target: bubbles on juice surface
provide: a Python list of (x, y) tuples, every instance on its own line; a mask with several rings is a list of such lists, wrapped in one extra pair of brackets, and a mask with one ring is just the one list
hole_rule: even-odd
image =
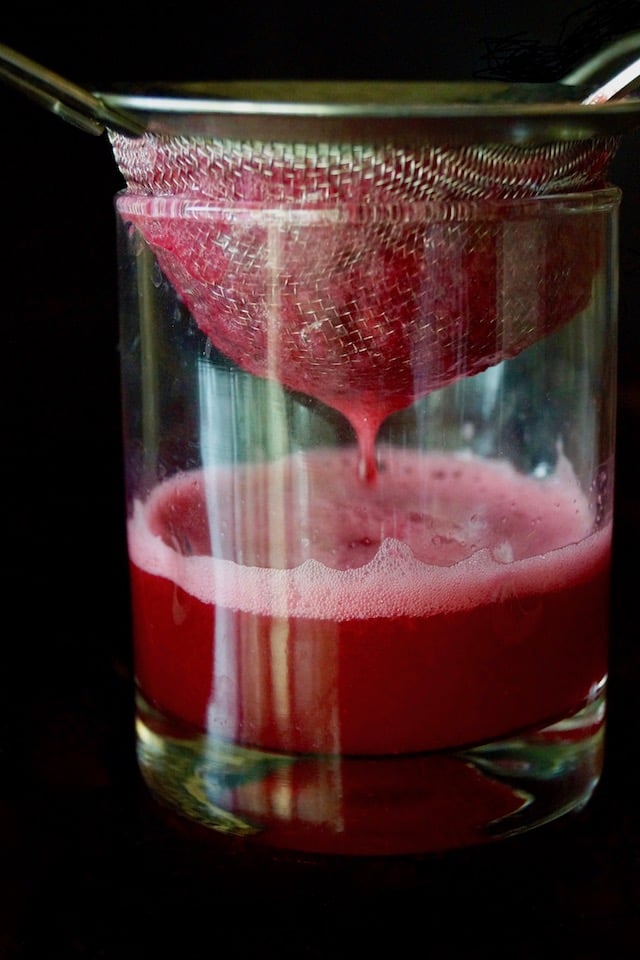
[(431, 614), (467, 609), (509, 590), (526, 594), (556, 587), (593, 559), (593, 553), (607, 548), (609, 532), (594, 535), (591, 511), (568, 466), (543, 482), (521, 475), (505, 463), (452, 454), (427, 454), (383, 448), (379, 451), (382, 468), (376, 483), (363, 487), (357, 475), (357, 449), (318, 450), (267, 464), (182, 473), (158, 486), (146, 504), (138, 503), (129, 525), (131, 559), (143, 569), (168, 578), (204, 602), (270, 615), (339, 619)]

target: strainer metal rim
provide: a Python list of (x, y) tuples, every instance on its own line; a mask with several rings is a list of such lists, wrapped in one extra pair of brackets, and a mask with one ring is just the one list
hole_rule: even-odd
[[(504, 102), (497, 99), (506, 85), (497, 81), (483, 81), (440, 83), (399, 81), (291, 82), (267, 81), (243, 82), (232, 81), (208, 84), (175, 84), (160, 91), (146, 90), (96, 93), (103, 102), (136, 118), (149, 132), (169, 136), (189, 136), (238, 140), (301, 141), (415, 142), (480, 143), (507, 142), (520, 144), (589, 139), (606, 136), (617, 136), (640, 126), (640, 99), (629, 98), (598, 104), (567, 102)], [(547, 85), (519, 85), (524, 97), (542, 89)]]

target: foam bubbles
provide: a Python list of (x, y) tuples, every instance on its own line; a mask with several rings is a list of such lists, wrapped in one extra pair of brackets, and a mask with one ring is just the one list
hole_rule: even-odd
[[(169, 579), (201, 601), (261, 615), (337, 620), (446, 614), (484, 604), (504, 594), (528, 595), (574, 582), (610, 548), (610, 528), (591, 534), (592, 520), (588, 505), (565, 464), (561, 475), (540, 481), (521, 476), (504, 464), (442, 454), (387, 453), (387, 468), (374, 489), (359, 490), (354, 466), (356, 452), (346, 458), (344, 450), (298, 455), (276, 465), (222, 471), (183, 473), (159, 485), (146, 503), (137, 502), (128, 527), (130, 559), (146, 572)], [(167, 503), (185, 505), (185, 522), (192, 524), (194, 515), (211, 527), (223, 522), (247, 539), (224, 555), (182, 553), (175, 546), (176, 511), (172, 510), (172, 537), (164, 536), (159, 520)], [(270, 496), (286, 496), (303, 487), (307, 495), (292, 502), (279, 528), (270, 508)], [(270, 537), (279, 540), (279, 567), (262, 562), (236, 562), (232, 550), (240, 548), (247, 558), (267, 556)], [(225, 516), (203, 509), (208, 494)], [(207, 530), (201, 543), (216, 543), (215, 531)], [(349, 516), (358, 518), (349, 528)]]

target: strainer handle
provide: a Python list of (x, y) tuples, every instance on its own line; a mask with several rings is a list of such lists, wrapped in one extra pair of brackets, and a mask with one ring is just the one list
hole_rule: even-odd
[(85, 131), (95, 135), (101, 135), (106, 127), (129, 136), (140, 136), (145, 130), (136, 120), (110, 107), (97, 96), (8, 47), (0, 43), (0, 77), (63, 119)]
[(613, 101), (637, 89), (640, 83), (640, 30), (622, 37), (608, 45), (579, 65), (561, 80), (563, 84), (579, 87), (589, 85), (591, 90), (588, 96), (583, 99), (585, 104)]

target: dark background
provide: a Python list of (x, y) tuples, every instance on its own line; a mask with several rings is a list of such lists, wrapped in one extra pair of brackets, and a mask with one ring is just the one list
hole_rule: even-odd
[[(640, 947), (639, 731), (635, 692), (640, 682), (640, 648), (634, 602), (640, 517), (636, 450), (640, 431), (640, 134), (625, 136), (610, 175), (623, 190), (620, 250), (620, 380), (616, 549), (614, 563), (610, 711), (606, 775), (587, 810), (514, 841), (419, 862), (316, 865), (306, 860), (278, 863), (216, 852), (158, 820), (137, 780), (133, 755), (131, 666), (120, 441), (114, 195), (123, 185), (106, 140), (78, 131), (1, 84), (2, 253), (3, 519), (6, 532), (2, 690), (0, 829), (4, 917), (0, 923), (0, 958), (123, 958), (152, 955), (170, 946), (180, 958), (199, 948), (205, 955), (335, 957), (386, 949), (403, 958), (413, 949), (440, 957), (475, 956), (480, 951), (540, 958), (552, 947), (573, 958), (635, 957)], [(443, 3), (401, 4), (229, 5), (218, 9), (92, 6), (68, 14), (54, 5), (15, 7), (0, 14), (0, 41), (91, 88), (106, 88), (118, 81), (289, 77), (460, 79), (489, 75), (519, 80), (556, 79), (605, 41), (640, 25), (638, 2), (582, 3), (559, 0), (515, 5), (453, 1)]]

